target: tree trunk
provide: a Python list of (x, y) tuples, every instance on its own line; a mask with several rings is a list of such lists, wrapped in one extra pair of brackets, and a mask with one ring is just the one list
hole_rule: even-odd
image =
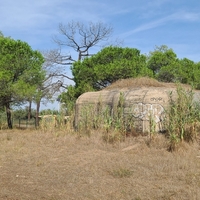
[(28, 112), (28, 121), (30, 121), (31, 115), (31, 113), (32, 101), (29, 101)]
[(78, 56), (78, 61), (81, 61), (81, 56), (82, 58), (80, 50)]
[(39, 117), (40, 103), (40, 99), (37, 103), (36, 101), (36, 114), (35, 119), (36, 121), (35, 120), (36, 128), (39, 127)]
[(12, 117), (10, 108), (10, 104), (8, 103), (6, 104), (6, 108), (7, 122), (8, 128), (11, 129), (13, 128), (12, 124), (12, 120), (11, 117)]

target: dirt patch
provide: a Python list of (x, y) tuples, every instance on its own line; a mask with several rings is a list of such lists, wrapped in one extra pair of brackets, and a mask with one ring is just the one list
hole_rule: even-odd
[(38, 131), (18, 130), (6, 131), (0, 131), (0, 199), (5, 200), (78, 200), (98, 200), (102, 199), (107, 200), (145, 200), (176, 199), (189, 200), (200, 199), (200, 159), (199, 142), (192, 145), (184, 144), (177, 152), (171, 153), (166, 150), (167, 141), (162, 135), (156, 136), (152, 142), (149, 142), (148, 136), (143, 137), (127, 138), (125, 142), (114, 144), (107, 144), (103, 142), (100, 133), (93, 133), (90, 138), (86, 137), (79, 137), (63, 132), (46, 133)]

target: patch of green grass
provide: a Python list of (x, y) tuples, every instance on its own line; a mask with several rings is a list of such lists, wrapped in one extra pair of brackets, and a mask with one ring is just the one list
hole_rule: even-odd
[(110, 172), (111, 175), (115, 178), (126, 178), (131, 176), (133, 172), (134, 171), (132, 171), (129, 169), (121, 167), (117, 168), (119, 169), (115, 169)]

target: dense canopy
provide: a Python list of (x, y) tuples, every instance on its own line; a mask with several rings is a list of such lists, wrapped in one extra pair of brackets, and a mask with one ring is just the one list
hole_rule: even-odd
[(15, 40), (7, 37), (0, 37), (0, 107), (6, 107), (8, 120), (8, 126), (12, 129), (12, 125), (10, 117), (10, 109), (11, 105), (21, 103), (33, 97), (35, 92), (37, 88), (37, 85), (41, 83), (44, 78), (44, 73), (42, 69), (42, 65), (44, 61), (43, 57), (40, 52), (32, 50), (30, 46), (25, 42), (19, 40)]

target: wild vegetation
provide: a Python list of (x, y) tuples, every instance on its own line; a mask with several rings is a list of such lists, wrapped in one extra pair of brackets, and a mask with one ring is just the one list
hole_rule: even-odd
[[(169, 105), (165, 112), (165, 117), (162, 122), (165, 129), (164, 134), (166, 138), (169, 142), (168, 150), (173, 151), (180, 145), (182, 141), (189, 142), (194, 142), (196, 139), (200, 129), (200, 119), (199, 100), (194, 101), (193, 94), (194, 93), (192, 88), (186, 85), (161, 83), (151, 79), (141, 78), (143, 79), (128, 79), (122, 80), (113, 84), (104, 90), (111, 90), (117, 87), (120, 88), (130, 88), (147, 85), (157, 87), (175, 87), (176, 89), (177, 97), (175, 98), (175, 94), (169, 93), (168, 96)], [(78, 124), (77, 125), (78, 130), (80, 134), (84, 134), (89, 135), (92, 129), (96, 130), (100, 130), (102, 133), (102, 139), (108, 143), (112, 143), (125, 141), (127, 137), (139, 135), (149, 135), (150, 143), (156, 135), (155, 127), (155, 123), (153, 119), (149, 118), (149, 133), (144, 133), (138, 132), (135, 126), (134, 119), (131, 114), (130, 116), (124, 115), (124, 100), (123, 93), (121, 93), (119, 99), (117, 107), (113, 110), (113, 114), (111, 116), (111, 111), (109, 106), (103, 106), (100, 98), (97, 106), (93, 104), (82, 106)]]
[[(196, 63), (186, 58), (179, 59), (173, 50), (164, 45), (145, 55), (141, 54), (140, 50), (133, 48), (125, 48), (115, 45), (108, 46), (102, 49), (94, 55), (89, 53), (90, 48), (97, 45), (100, 41), (108, 38), (112, 32), (112, 28), (101, 23), (91, 24), (87, 27), (82, 24), (73, 22), (65, 26), (61, 24), (59, 28), (62, 36), (66, 36), (67, 41), (54, 37), (55, 42), (59, 45), (59, 50), (50, 51), (45, 54), (32, 50), (27, 43), (11, 39), (0, 34), (0, 147), (0, 199), (85, 199), (132, 199), (137, 200), (142, 199), (200, 199), (200, 137), (199, 133), (200, 127), (199, 102), (193, 103), (193, 89), (200, 89), (200, 62)], [(124, 119), (123, 112), (124, 99), (122, 93), (118, 104), (115, 117), (110, 117), (109, 108), (102, 109), (101, 100), (98, 105), (98, 116), (93, 111), (94, 107), (85, 107), (82, 114), (82, 120), (78, 130), (74, 130), (74, 107), (76, 99), (83, 93), (89, 91), (107, 90), (120, 86), (122, 82), (129, 88), (132, 80), (137, 77), (150, 77), (154, 80), (160, 80), (156, 83), (161, 85), (165, 82), (176, 85), (178, 98), (174, 99), (169, 93), (169, 107), (166, 111), (166, 118), (165, 122), (166, 130), (164, 134), (155, 133), (154, 122), (150, 123), (150, 133), (138, 133), (135, 129), (134, 124), (128, 118)], [(65, 107), (64, 112), (48, 111), (39, 112), (40, 103), (43, 98), (50, 99), (62, 86), (66, 90), (60, 94), (58, 99)], [(78, 59), (74, 59), (69, 55), (62, 55), (60, 49), (63, 44), (74, 49), (78, 54)], [(71, 65), (73, 79), (60, 72), (57, 67)], [(59, 77), (66, 78), (74, 81), (74, 85), (63, 86), (64, 80), (52, 81)], [(26, 110), (16, 109), (28, 101), (29, 105)], [(39, 123), (39, 114), (43, 116), (47, 114), (52, 118), (44, 118)], [(186, 84), (193, 86), (188, 90), (180, 84)], [(33, 111), (31, 107), (33, 101), (38, 107)], [(81, 35), (80, 43), (76, 42), (77, 34)], [(27, 123), (32, 119), (36, 120), (29, 127)], [(155, 84), (155, 81), (148, 79), (147, 84)], [(67, 119), (66, 115), (71, 115)]]
[[(101, 23), (91, 23), (87, 25), (76, 22), (71, 22), (66, 25), (60, 24), (59, 29), (60, 34), (54, 37), (54, 42), (58, 45), (58, 49), (41, 53), (37, 51), (32, 50), (30, 46), (26, 43), (21, 41), (16, 41), (9, 37), (5, 37), (2, 33), (0, 36), (1, 47), (0, 52), (0, 67), (2, 71), (0, 75), (0, 79), (2, 87), (0, 107), (3, 109), (7, 106), (7, 119), (8, 127), (12, 129), (11, 110), (18, 105), (29, 104), (28, 115), (29, 120), (31, 116), (32, 103), (36, 103), (36, 125), (39, 125), (38, 117), (40, 110), (40, 102), (45, 99), (50, 100), (55, 94), (59, 95), (56, 99), (66, 106), (67, 115), (73, 114), (74, 105), (77, 98), (83, 93), (89, 91), (97, 91), (102, 89), (121, 79), (140, 77), (151, 77), (162, 82), (168, 82), (189, 84), (195, 89), (199, 89), (200, 63), (196, 63), (186, 58), (179, 59), (173, 50), (164, 45), (157, 47), (147, 55), (141, 54), (139, 49), (127, 47), (122, 47), (116, 43), (112, 45), (103, 45), (107, 47), (102, 48), (95, 54), (89, 53), (93, 47), (102, 43), (110, 37), (113, 29), (108, 25)], [(63, 54), (62, 51), (63, 46), (71, 48), (78, 53), (78, 59), (72, 58), (72, 54)], [(73, 77), (66, 76), (66, 66), (70, 66)], [(74, 84), (65, 85), (65, 79), (71, 80)], [(58, 91), (62, 88), (64, 88), (61, 93)]]
[(88, 200), (95, 199), (103, 199), (108, 200), (113, 199), (120, 200), (118, 199), (148, 200), (153, 199), (157, 200), (164, 199), (168, 200), (185, 199), (190, 199), (195, 200), (200, 198), (200, 153), (199, 149), (200, 139), (198, 133), (192, 145), (184, 141), (180, 142), (176, 149), (173, 153), (168, 151), (169, 145), (169, 141), (163, 134), (155, 134), (151, 142), (149, 135), (139, 135), (136, 137), (127, 137), (122, 141), (117, 137), (104, 140), (105, 131), (91, 129), (89, 136), (87, 132), (78, 134), (65, 125), (61, 130), (52, 126), (35, 130), (27, 129), (0, 130), (0, 167), (1, 171), (0, 176), (0, 199), (4, 200), (17, 199), (26, 199), (30, 200), (41, 199), (48, 200), (57, 199), (61, 200), (72, 199)]

